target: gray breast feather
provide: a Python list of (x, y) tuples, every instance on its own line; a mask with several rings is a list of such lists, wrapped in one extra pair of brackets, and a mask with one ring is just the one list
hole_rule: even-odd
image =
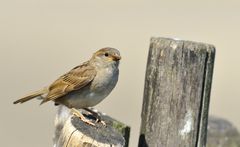
[(91, 84), (81, 89), (75, 91), (65, 97), (63, 97), (61, 101), (64, 101), (64, 104), (67, 104), (69, 108), (70, 107), (79, 108), (91, 107), (96, 105), (102, 101), (105, 97), (107, 97), (116, 85), (118, 78), (119, 73), (118, 68), (113, 69), (109, 70), (108, 69), (101, 71), (98, 72)]

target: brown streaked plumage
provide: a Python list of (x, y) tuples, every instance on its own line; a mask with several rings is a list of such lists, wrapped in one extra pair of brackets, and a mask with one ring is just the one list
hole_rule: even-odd
[(88, 62), (86, 62), (74, 68), (70, 71), (58, 79), (49, 86), (49, 91), (47, 95), (43, 100), (41, 103), (42, 104), (51, 100), (54, 100), (72, 91), (77, 90), (85, 86), (91, 82), (95, 76), (96, 75), (96, 71), (93, 66), (89, 66)]
[(71, 70), (67, 73), (60, 77), (55, 81), (47, 88), (34, 92), (14, 102), (14, 104), (21, 103), (23, 103), (36, 97), (41, 96), (47, 93), (47, 97), (43, 97), (41, 104), (52, 100), (53, 101), (58, 98), (70, 92), (81, 88), (88, 84), (88, 83), (92, 81), (96, 74), (94, 67), (88, 65), (88, 62), (86, 62), (81, 65), (77, 66)]
[(44, 88), (43, 89), (30, 94), (14, 102), (14, 104), (23, 103), (36, 97), (40, 97), (43, 99), (41, 103), (42, 104), (49, 101), (54, 101), (60, 104), (65, 105), (70, 108), (81, 108), (90, 107), (97, 104), (107, 96), (112, 90), (115, 86), (117, 82), (118, 76), (118, 65), (121, 58), (119, 51), (113, 48), (103, 48), (94, 53), (90, 60), (74, 68), (67, 73), (60, 77), (55, 81), (48, 87)]

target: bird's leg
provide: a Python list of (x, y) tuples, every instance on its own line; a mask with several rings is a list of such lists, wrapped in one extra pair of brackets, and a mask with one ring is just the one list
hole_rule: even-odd
[(96, 112), (88, 108), (85, 108), (83, 109), (89, 112), (96, 118), (96, 122), (100, 122), (102, 125), (106, 126), (106, 123), (102, 120), (101, 119), (100, 115)]
[(80, 113), (77, 109), (74, 108), (71, 108), (71, 110), (72, 114), (76, 116), (81, 120), (86, 123), (90, 125), (95, 126), (95, 124), (89, 120), (85, 117), (84, 117), (82, 113), (81, 115), (81, 111)]

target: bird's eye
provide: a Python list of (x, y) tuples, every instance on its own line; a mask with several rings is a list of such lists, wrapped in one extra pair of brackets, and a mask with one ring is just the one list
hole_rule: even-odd
[(107, 53), (105, 53), (105, 56), (108, 57), (110, 55)]

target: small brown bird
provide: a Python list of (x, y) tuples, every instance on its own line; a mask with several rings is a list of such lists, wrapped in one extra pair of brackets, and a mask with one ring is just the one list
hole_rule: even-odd
[(73, 114), (77, 116), (82, 120), (91, 125), (95, 125), (91, 121), (87, 120), (77, 109), (85, 109), (93, 113), (93, 112), (87, 108), (97, 105), (100, 102), (106, 97), (108, 96), (115, 86), (118, 80), (119, 70), (118, 68), (119, 64), (119, 60), (121, 59), (120, 52), (116, 49), (108, 47), (107, 48), (103, 48), (94, 53), (90, 60), (74, 68), (67, 73), (58, 78), (58, 79), (49, 86), (42, 89), (38, 91), (32, 93), (14, 102), (14, 104), (23, 103), (32, 99), (37, 98), (43, 99), (42, 100), (41, 104), (45, 103), (49, 101), (53, 101), (57, 104), (65, 105), (72, 110)]

